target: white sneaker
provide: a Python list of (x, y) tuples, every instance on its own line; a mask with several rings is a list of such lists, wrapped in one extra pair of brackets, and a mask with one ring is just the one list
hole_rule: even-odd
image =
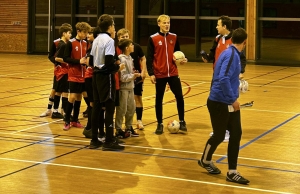
[(137, 123), (137, 129), (142, 130), (144, 129), (144, 127), (141, 120), (138, 120)]
[(224, 142), (228, 142), (230, 137), (230, 132), (227, 130), (226, 129), (225, 137), (223, 141)]
[[(230, 137), (230, 132), (227, 130), (226, 129), (225, 137), (223, 141), (224, 142), (228, 142)], [(213, 132), (211, 132), (210, 135), (211, 137), (213, 134)]]
[(52, 112), (50, 109), (46, 109), (48, 110), (44, 112), (39, 116), (42, 117), (50, 116)]

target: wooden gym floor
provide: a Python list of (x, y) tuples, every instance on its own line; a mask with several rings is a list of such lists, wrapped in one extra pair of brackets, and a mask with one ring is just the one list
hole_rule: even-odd
[[(203, 149), (211, 131), (211, 126), (208, 112), (206, 106), (206, 100), (208, 96), (212, 71), (211, 64), (197, 63), (190, 63), (179, 67), (185, 101), (185, 113), (188, 130), (187, 135), (165, 133), (159, 136), (153, 133), (156, 127), (154, 104), (154, 87), (148, 77), (145, 82), (143, 95), (144, 105), (143, 122), (145, 126), (145, 131), (139, 131), (140, 137), (126, 139), (126, 149), (121, 152), (106, 152), (88, 149), (89, 139), (83, 138), (82, 129), (72, 128), (67, 132), (62, 130), (63, 120), (54, 120), (49, 117), (44, 118), (38, 117), (46, 108), (50, 91), (52, 84), (53, 68), (46, 56), (39, 56), (4, 54), (0, 54), (0, 179), (0, 192), (4, 194), (16, 194), (97, 193), (143, 193), (147, 194), (156, 193), (198, 193), (299, 193), (300, 167), (299, 161), (300, 151), (299, 130), (300, 116), (300, 68), (294, 67), (248, 65), (246, 69), (245, 78), (250, 83), (250, 91), (240, 95), (240, 104), (253, 101), (255, 106), (241, 109), (242, 117), (243, 135), (241, 143), (238, 169), (242, 175), (251, 181), (249, 185), (239, 185), (234, 183), (226, 182), (227, 162), (226, 155), (227, 143), (222, 143), (216, 151), (213, 159), (222, 171), (221, 175), (210, 175), (196, 163), (201, 156)], [(170, 119), (178, 119), (173, 94), (167, 89), (164, 100), (164, 126)], [(86, 120), (81, 113), (80, 118), (81, 123), (85, 124)], [(83, 101), (81, 112), (87, 107)]]

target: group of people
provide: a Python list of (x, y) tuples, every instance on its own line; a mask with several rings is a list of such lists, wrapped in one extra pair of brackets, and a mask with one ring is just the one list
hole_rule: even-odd
[[(40, 116), (50, 116), (51, 107), (54, 103), (52, 118), (64, 118), (65, 123), (63, 129), (68, 131), (71, 126), (78, 127), (83, 127), (78, 120), (79, 109), (83, 92), (86, 92), (85, 99), (88, 105), (88, 122), (83, 132), (84, 136), (91, 137), (90, 148), (95, 149), (100, 147), (104, 150), (124, 150), (124, 142), (119, 137), (125, 138), (131, 136), (138, 137), (139, 135), (132, 127), (134, 112), (137, 117), (137, 129), (145, 129), (142, 122), (143, 104), (142, 99), (143, 83), (147, 72), (155, 88), (156, 95), (155, 102), (155, 108), (157, 123), (155, 134), (161, 135), (164, 129), (163, 122), (163, 108), (162, 103), (166, 85), (168, 84), (176, 99), (180, 126), (179, 133), (187, 134), (187, 128), (184, 116), (184, 101), (180, 78), (173, 53), (181, 50), (177, 35), (170, 32), (170, 16), (161, 14), (157, 19), (159, 31), (149, 37), (147, 49), (147, 56), (145, 56), (140, 46), (129, 39), (129, 31), (124, 28), (119, 30), (117, 34), (118, 43), (115, 47), (115, 40), (116, 33), (114, 20), (111, 15), (104, 14), (99, 17), (96, 28), (91, 28), (89, 24), (82, 22), (76, 24), (77, 38), (71, 39), (72, 26), (64, 23), (59, 30), (61, 38), (55, 41), (48, 58), (55, 64), (53, 87), (49, 100), (48, 110)], [(213, 59), (213, 76), (210, 93), (207, 101), (207, 105), (211, 120), (213, 131), (205, 146), (203, 154), (198, 163), (202, 167), (212, 174), (218, 174), (222, 172), (212, 163), (212, 156), (217, 147), (225, 139), (225, 134), (229, 134), (228, 139), (228, 163), (229, 169), (225, 180), (243, 184), (250, 182), (237, 172), (237, 162), (242, 131), (240, 116), (240, 109), (238, 100), (239, 94), (239, 79), (245, 71), (246, 62), (243, 53), (247, 37), (246, 31), (241, 28), (231, 31), (231, 19), (227, 16), (221, 16), (218, 20), (217, 25), (218, 35), (215, 40), (210, 53), (202, 61), (207, 62)], [(59, 101), (61, 94), (63, 114), (58, 113)], [(125, 131), (121, 128), (125, 117)], [(88, 34), (88, 43), (84, 40)], [(186, 57), (181, 63), (187, 63)], [(233, 106), (233, 111), (229, 110), (229, 106)]]

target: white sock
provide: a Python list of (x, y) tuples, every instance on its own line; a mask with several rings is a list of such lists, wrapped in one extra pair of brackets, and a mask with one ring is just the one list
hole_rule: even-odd
[(236, 168), (234, 171), (233, 169), (229, 169), (228, 173), (229, 175), (233, 173), (237, 173), (237, 172)]

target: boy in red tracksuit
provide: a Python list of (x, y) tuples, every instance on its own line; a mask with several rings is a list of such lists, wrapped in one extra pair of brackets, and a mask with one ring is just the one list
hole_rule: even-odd
[[(76, 25), (77, 34), (76, 37), (68, 42), (64, 51), (63, 61), (69, 64), (69, 70), (68, 75), (69, 87), (70, 93), (67, 106), (65, 118), (65, 123), (63, 129), (68, 130), (70, 129), (71, 125), (75, 127), (81, 128), (83, 127), (78, 120), (79, 113), (82, 96), (82, 92), (84, 91), (84, 83), (85, 79), (84, 77), (86, 69), (85, 65), (87, 62), (86, 57), (87, 47), (87, 43), (84, 39), (86, 38), (87, 34), (90, 30), (91, 26), (85, 22), (78, 22)], [(74, 108), (73, 112), (73, 119), (74, 120), (70, 121), (70, 117), (73, 107)], [(74, 103), (74, 107), (73, 106)]]

